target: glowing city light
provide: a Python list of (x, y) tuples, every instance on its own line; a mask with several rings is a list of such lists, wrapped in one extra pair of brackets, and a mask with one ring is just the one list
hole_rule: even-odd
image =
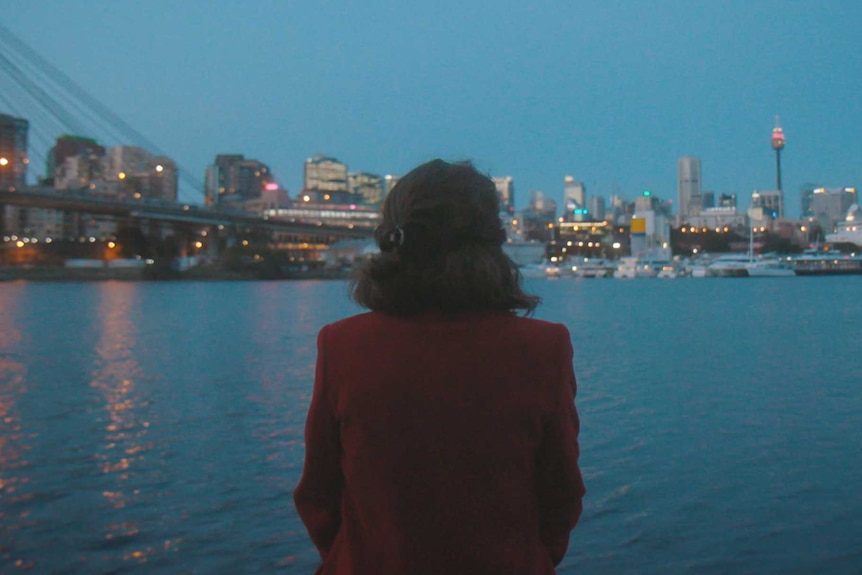
[(8, 159), (4, 157), (0, 157), (0, 166), (5, 166), (9, 164), (9, 160)]
[(119, 172), (118, 175), (118, 179), (123, 180), (126, 178), (126, 173), (124, 172)]
[(785, 138), (783, 133), (783, 129), (780, 127), (778, 118), (776, 115), (776, 125), (772, 132), (771, 142), (772, 148), (776, 150), (780, 150), (784, 147), (785, 143)]
[(155, 168), (156, 172), (157, 172), (161, 173), (164, 169), (165, 168), (161, 165), (156, 165)]

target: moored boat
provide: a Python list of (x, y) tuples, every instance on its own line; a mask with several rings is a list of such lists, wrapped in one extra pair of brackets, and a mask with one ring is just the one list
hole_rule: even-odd
[(849, 209), (844, 220), (836, 223), (834, 232), (826, 235), (825, 240), (830, 243), (854, 244), (862, 248), (862, 215), (858, 204), (852, 204)]
[(749, 262), (746, 266), (747, 275), (750, 277), (792, 277), (796, 275), (796, 271), (789, 264), (786, 260), (782, 260), (773, 256), (764, 256)]
[(750, 260), (748, 255), (742, 254), (723, 254), (705, 268), (705, 277), (748, 277), (748, 273), (746, 267)]
[(612, 277), (614, 270), (614, 266), (612, 262), (603, 258), (582, 258), (584, 259), (571, 267), (575, 277), (588, 278), (597, 278)]
[(678, 273), (676, 267), (670, 264), (666, 264), (661, 267), (658, 271), (656, 277), (664, 279), (672, 279), (678, 277)]
[(824, 251), (809, 250), (791, 260), (791, 266), (797, 275), (801, 276), (822, 275), (851, 275), (862, 274), (862, 255), (855, 254), (846, 254), (832, 250)]

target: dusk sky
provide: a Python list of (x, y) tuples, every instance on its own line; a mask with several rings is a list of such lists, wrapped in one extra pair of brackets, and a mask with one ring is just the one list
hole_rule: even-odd
[[(305, 2), (283, 1), (149, 2), (1, 0), (2, 24), (202, 181), (205, 168), (220, 153), (238, 153), (266, 162), (293, 198), (302, 187), (303, 162), (317, 152), (336, 157), (352, 170), (397, 175), (430, 158), (471, 159), (483, 172), (514, 177), (517, 207), (524, 207), (529, 190), (540, 190), (560, 201), (565, 174), (585, 182), (588, 194), (634, 196), (645, 190), (676, 203), (676, 161), (685, 154), (701, 157), (704, 190), (738, 194), (740, 207), (747, 208), (752, 190), (775, 188), (775, 159), (769, 141), (778, 114), (788, 142), (781, 158), (788, 216), (799, 215), (799, 187), (809, 182), (825, 186), (862, 186), (862, 1), (599, 1), (575, 2), (449, 1)], [(44, 173), (44, 148), (33, 136), (31, 150), (36, 175)], [(12, 111), (0, 100), (0, 111), (28, 117), (28, 107)], [(186, 188), (181, 197), (188, 202), (201, 199)], [(105, 145), (116, 145), (93, 130), (92, 135)], [(32, 116), (31, 132), (40, 130), (37, 114)], [(9, 78), (0, 74), (0, 89), (7, 90)]]

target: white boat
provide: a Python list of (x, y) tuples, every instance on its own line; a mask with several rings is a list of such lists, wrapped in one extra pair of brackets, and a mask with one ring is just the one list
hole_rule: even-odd
[(601, 258), (584, 258), (572, 265), (572, 271), (576, 277), (587, 278), (600, 278), (609, 277), (613, 274), (614, 268), (613, 263), (608, 260)]
[(546, 265), (542, 264), (534, 263), (517, 267), (522, 277), (527, 278), (547, 277)]
[(662, 266), (658, 271), (656, 277), (664, 279), (672, 279), (678, 277), (677, 269), (672, 265), (668, 264)]
[(685, 262), (683, 268), (684, 274), (694, 278), (702, 278), (706, 277), (706, 270), (708, 266), (712, 261), (712, 259), (701, 256), (695, 259)]
[(796, 275), (796, 271), (790, 266), (789, 262), (781, 260), (773, 256), (764, 256), (753, 260), (746, 265), (746, 269), (748, 277), (792, 277)]
[(650, 264), (641, 262), (638, 257), (632, 256), (621, 257), (617, 263), (616, 268), (613, 273), (613, 278), (631, 279), (636, 278), (655, 277), (656, 272)]
[(545, 277), (550, 278), (559, 278), (563, 276), (563, 268), (557, 264), (547, 264), (544, 268)]
[(761, 256), (753, 258), (746, 254), (725, 254), (720, 256), (706, 268), (706, 277), (794, 277), (796, 273), (789, 263), (781, 260), (774, 256)]
[(749, 229), (749, 248), (747, 254), (724, 254), (707, 267), (707, 275), (714, 277), (792, 277), (797, 274), (790, 265), (773, 254), (761, 254), (755, 258), (753, 250), (753, 229)]
[(722, 254), (705, 268), (705, 277), (748, 277), (747, 267), (750, 262), (750, 257), (746, 254)]
[(633, 279), (637, 277), (638, 265), (638, 257), (621, 257), (617, 263), (616, 268), (613, 273), (613, 278), (628, 279)]
[(825, 236), (826, 241), (830, 243), (849, 243), (857, 246), (862, 247), (862, 215), (858, 204), (852, 204), (849, 209), (844, 220), (837, 223), (834, 232)]

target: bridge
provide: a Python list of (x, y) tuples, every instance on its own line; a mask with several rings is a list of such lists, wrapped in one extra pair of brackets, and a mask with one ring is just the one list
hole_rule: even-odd
[[(161, 238), (172, 235), (180, 257), (204, 254), (209, 261), (219, 260), (222, 250), (235, 246), (250, 246), (242, 249), (258, 250), (262, 248), (274, 249), (284, 254), (280, 259), (301, 262), (321, 262), (322, 254), (331, 245), (342, 240), (371, 238), (379, 216), (376, 211), (365, 209), (318, 209), (314, 207), (271, 209), (259, 215), (224, 206), (214, 208), (166, 201), (153, 198), (129, 199), (96, 196), (84, 191), (60, 191), (48, 186), (24, 186), (0, 191), (0, 260), (6, 263), (31, 264), (45, 260), (43, 254), (49, 245), (57, 246), (58, 241), (81, 245), (75, 252), (80, 257), (110, 258), (122, 229), (135, 230), (159, 244)], [(25, 222), (41, 218), (62, 222), (54, 233), (20, 233), (28, 227)], [(95, 237), (91, 227), (81, 223), (95, 216), (107, 225), (100, 228), (110, 230)], [(9, 220), (15, 222), (18, 235), (3, 228)], [(6, 212), (15, 209), (10, 218)]]
[[(180, 193), (179, 182), (174, 185), (173, 194), (146, 192), (133, 194), (103, 185), (103, 167), (95, 170), (90, 164), (97, 154), (66, 168), (78, 174), (81, 183), (88, 180), (94, 183), (80, 189), (68, 189), (68, 184), (55, 181), (55, 173), (48, 173), (43, 185), (27, 185), (27, 165), (43, 162), (49, 172), (56, 169), (51, 150), (56, 134), (87, 134), (121, 145), (136, 146), (150, 154), (170, 159), (170, 155), (163, 151), (0, 24), (0, 80), (0, 111), (10, 123), (0, 135), (0, 237), (22, 236), (27, 240), (61, 239), (74, 242), (95, 236), (101, 241), (109, 241), (116, 230), (134, 228), (144, 234), (162, 238), (173, 235), (185, 242), (196, 235), (220, 238), (223, 248), (241, 237), (274, 247), (321, 250), (340, 240), (371, 237), (379, 215), (371, 207), (362, 205), (324, 206), (296, 202), (292, 208), (264, 209), (260, 204), (239, 208), (234, 204), (202, 205), (175, 199)], [(174, 175), (195, 196), (204, 196), (201, 182), (177, 163)], [(208, 255), (217, 257), (218, 242), (207, 242)], [(124, 180), (126, 170), (121, 170), (117, 177)], [(34, 149), (34, 140), (41, 144)]]
[[(84, 191), (58, 191), (48, 186), (27, 186), (22, 189), (0, 190), (0, 209), (6, 205), (110, 216), (119, 220), (145, 220), (175, 224), (199, 225), (203, 227), (220, 226), (224, 228), (260, 230), (307, 239), (320, 238), (323, 243), (331, 243), (342, 239), (370, 237), (377, 222), (377, 212), (351, 212), (355, 217), (341, 217), (336, 213), (342, 210), (299, 209), (269, 210), (260, 216), (233, 208), (217, 207), (213, 208), (187, 204), (182, 204), (151, 198), (132, 200), (95, 196)], [(344, 216), (352, 214), (347, 209)]]

